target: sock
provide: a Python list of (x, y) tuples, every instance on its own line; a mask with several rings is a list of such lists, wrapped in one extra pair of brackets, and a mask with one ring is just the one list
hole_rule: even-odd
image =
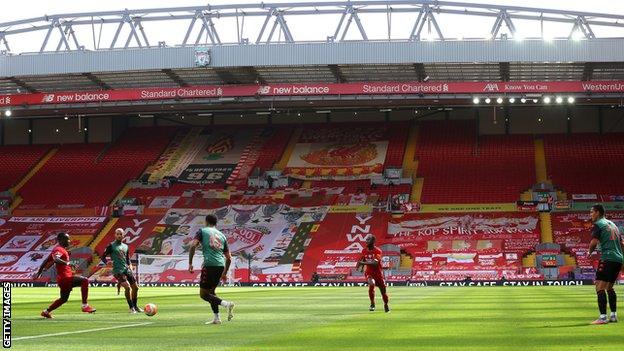
[(83, 305), (86, 305), (88, 300), (88, 292), (89, 282), (87, 279), (83, 279), (81, 283), (81, 293), (82, 301)]
[(382, 298), (384, 302), (384, 304), (386, 304), (387, 305), (389, 301), (388, 295), (387, 295), (385, 291), (383, 292), (382, 293)]
[(83, 307), (83, 308), (88, 306), (88, 304), (86, 303), (82, 303), (81, 307)]
[(225, 300), (221, 300), (220, 306), (228, 308), (227, 307), (229, 306), (230, 302), (229, 302)]
[(222, 302), (223, 301), (219, 298), (213, 293), (214, 294), (204, 292), (200, 292), (200, 297), (205, 301), (209, 302), (211, 306), (212, 310), (215, 314), (219, 312), (219, 306)]
[(131, 300), (132, 304), (132, 307), (137, 308), (138, 308), (137, 304), (137, 300), (139, 299), (135, 298)]
[(59, 307), (65, 302), (60, 299), (58, 299), (54, 301), (47, 309), (48, 312), (51, 312)]
[(214, 313), (214, 317), (215, 321), (216, 319), (220, 319), (220, 314), (218, 313)]
[(601, 290), (597, 292), (597, 297), (598, 305), (600, 313), (602, 319), (606, 318), (607, 302), (607, 295), (605, 291)]
[(609, 305), (611, 312), (616, 312), (617, 304), (617, 297), (616, 293), (614, 289), (611, 289), (607, 291), (608, 297)]
[(375, 294), (374, 290), (375, 286), (373, 285), (369, 285), (369, 293), (368, 291), (370, 302), (371, 300), (371, 305), (374, 305), (375, 303)]
[(133, 303), (131, 299), (127, 299), (127, 301), (129, 308), (133, 309), (132, 308), (134, 307)]
[(613, 317), (617, 317), (617, 313), (615, 312), (611, 312), (610, 316)]

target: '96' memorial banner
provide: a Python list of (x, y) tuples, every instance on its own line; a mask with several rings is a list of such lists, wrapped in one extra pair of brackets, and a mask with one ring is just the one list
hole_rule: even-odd
[(429, 95), (450, 94), (508, 94), (539, 93), (543, 94), (566, 93), (624, 93), (624, 81), (567, 81), (563, 82), (387, 82), (290, 84), (201, 86), (174, 88), (152, 88), (97, 91), (39, 93), (31, 94), (0, 95), (0, 106), (64, 104), (94, 102), (134, 101), (234, 97), (267, 96), (310, 96), (419, 94)]

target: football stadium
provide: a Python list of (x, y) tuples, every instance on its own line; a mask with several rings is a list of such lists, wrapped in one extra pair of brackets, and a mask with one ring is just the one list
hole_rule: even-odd
[(441, 1), (419, 0), (204, 3), (170, 1), (44, 2), (25, 0), (0, 11), (0, 278), (3, 290), (3, 348), (27, 350), (622, 350), (622, 326), (617, 323), (617, 294), (622, 296), (624, 211), (624, 4), (611, 1)]

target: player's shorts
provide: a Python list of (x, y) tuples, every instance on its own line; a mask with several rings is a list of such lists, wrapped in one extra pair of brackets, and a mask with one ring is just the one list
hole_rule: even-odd
[(84, 280), (88, 280), (86, 277), (73, 275), (69, 277), (63, 277), (61, 278), (57, 277), (57, 283), (60, 289), (61, 297), (68, 297), (74, 287), (80, 286)]
[(377, 274), (366, 274), (366, 279), (368, 280), (372, 278), (377, 286), (384, 287), (385, 287), (385, 281), (383, 275)]
[(202, 269), (200, 279), (200, 288), (209, 289), (216, 288), (219, 284), (224, 268), (223, 266), (203, 266)]
[(60, 287), (61, 294), (68, 294), (72, 291), (73, 287), (73, 277), (68, 277), (64, 278), (57, 278), (57, 282), (59, 289)]
[(614, 283), (617, 279), (619, 275), (620, 271), (622, 267), (622, 263), (610, 261), (600, 261), (596, 273), (596, 280), (599, 280), (611, 283)]
[(121, 273), (113, 273), (113, 277), (117, 280), (117, 282), (121, 284), (122, 283), (127, 282), (132, 285), (136, 283), (136, 280), (134, 276), (130, 270), (126, 270), (125, 272)]

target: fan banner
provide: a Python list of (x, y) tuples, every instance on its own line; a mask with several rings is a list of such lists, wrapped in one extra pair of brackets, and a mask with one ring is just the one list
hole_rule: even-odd
[[(329, 213), (314, 236), (302, 265), (308, 267), (312, 266), (323, 279), (340, 276), (344, 279), (359, 279), (355, 268), (367, 235), (376, 234), (377, 244), (383, 252), (384, 268), (394, 271), (400, 270), (432, 272), (423, 274), (419, 279), (431, 278), (443, 271), (454, 272), (450, 275), (464, 277), (468, 274), (474, 277), (498, 279), (507, 274), (518, 273), (522, 266), (522, 256), (527, 252), (534, 249), (540, 241), (540, 229), (537, 215), (513, 213), (457, 214), (408, 214), (397, 220), (387, 213), (362, 214), (352, 213)], [(401, 264), (406, 258), (412, 263), (406, 267)]]
[(176, 177), (180, 182), (193, 183), (215, 183), (224, 184), (232, 174), (243, 157), (248, 158), (250, 151), (250, 143), (258, 141), (257, 137), (262, 131), (258, 129), (234, 129), (214, 131), (208, 128), (193, 128), (185, 134), (176, 136), (174, 140), (152, 167), (145, 172), (150, 175), (150, 181), (166, 177)]
[[(205, 215), (214, 213), (219, 219), (218, 229), (227, 237), (230, 252), (236, 257), (234, 270), (248, 270), (250, 263), (252, 270), (251, 275), (260, 277), (284, 274), (300, 274), (300, 266), (306, 249), (316, 228), (315, 223), (322, 222), (328, 211), (328, 206), (312, 207), (292, 207), (281, 204), (266, 204), (262, 205), (243, 205), (222, 207), (213, 210), (199, 209), (171, 209), (163, 216), (139, 216), (135, 218), (121, 218), (115, 227), (123, 228), (126, 233), (124, 241), (130, 246), (130, 251), (146, 255), (171, 256), (186, 256), (196, 234), (205, 224)], [(111, 228), (104, 238), (96, 247), (96, 252), (101, 253), (114, 237), (114, 228)], [(180, 273), (170, 272), (164, 275), (144, 277), (146, 280), (163, 279), (169, 275), (178, 278), (182, 277)], [(98, 277), (106, 273), (97, 271)]]
[[(10, 217), (5, 224), (1, 226), (0, 233), (0, 251), (27, 251), (35, 249), (40, 250), (47, 250), (56, 244), (56, 235), (60, 232), (64, 232), (70, 234), (72, 247), (84, 246), (87, 243), (99, 232), (104, 225), (105, 217)], [(33, 240), (35, 242), (30, 245)]]
[(9, 266), (0, 266), (0, 272), (5, 273), (32, 273), (36, 272), (43, 262), (49, 256), (49, 252), (43, 251), (31, 251), (22, 255), (13, 265)]
[(97, 244), (94, 249), (98, 255), (102, 254), (110, 243), (115, 240), (115, 231), (118, 227), (124, 230), (124, 237), (123, 242), (129, 246), (131, 255), (135, 250), (138, 244), (146, 240), (155, 234), (160, 232), (159, 228), (157, 224), (161, 220), (161, 216), (136, 216), (134, 217), (123, 217), (119, 218), (115, 225), (109, 229), (109, 230)]
[(352, 129), (336, 128), (330, 129), (324, 128), (305, 131), (300, 137), (289, 159), (285, 173), (295, 178), (306, 179), (363, 179), (381, 175), (388, 148), (388, 140), (387, 129), (361, 127)]
[(391, 220), (388, 225), (388, 236), (393, 237), (403, 237), (407, 236), (424, 237), (438, 237), (442, 236), (447, 237), (452, 236), (461, 238), (463, 236), (476, 235), (486, 237), (513, 235), (519, 236), (539, 233), (538, 220), (537, 216), (522, 214), (506, 213), (504, 214), (492, 213), (486, 214), (431, 215), (407, 215), (399, 220)]
[[(589, 244), (592, 239), (591, 233), (593, 226), (588, 212), (580, 213), (553, 213), (551, 217), (553, 232), (553, 242), (570, 251), (576, 256), (578, 266), (584, 268), (590, 268), (592, 269), (599, 257), (589, 257)], [(607, 213), (606, 217), (617, 225), (622, 233), (624, 226), (624, 212), (619, 212), (611, 211)]]
[(199, 282), (203, 258), (201, 254), (196, 254), (193, 259), (194, 273), (188, 272), (189, 264), (188, 255), (176, 256), (165, 256), (139, 255), (137, 269), (138, 279), (140, 283), (154, 283), (158, 282), (165, 283), (169, 282), (184, 283), (188, 283)]

